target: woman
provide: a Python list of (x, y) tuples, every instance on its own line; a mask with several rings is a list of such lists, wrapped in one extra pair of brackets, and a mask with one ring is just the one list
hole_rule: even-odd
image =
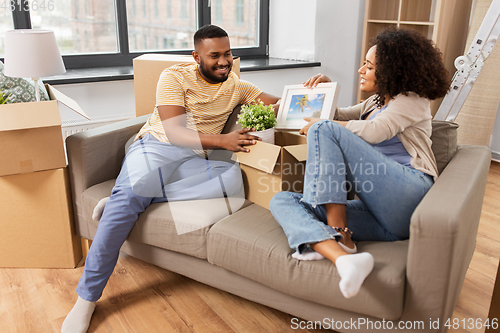
[[(309, 122), (300, 132), (307, 135), (308, 153), (303, 194), (288, 192), (278, 193), (270, 203), (271, 212), (283, 228), (288, 239), (290, 247), (298, 251), (292, 257), (305, 260), (327, 258), (335, 264), (341, 279), (339, 286), (342, 293), (346, 298), (354, 297), (359, 291), (363, 282), (373, 269), (374, 261), (370, 253), (358, 253), (354, 241), (392, 241), (408, 239), (411, 215), (438, 175), (435, 159), (431, 149), (431, 121), (430, 100), (445, 96), (449, 87), (448, 74), (442, 63), (441, 55), (430, 40), (414, 31), (399, 29), (387, 29), (374, 38), (363, 65), (359, 70), (361, 91), (375, 94), (362, 103), (345, 109), (338, 109), (334, 121), (305, 118)], [(331, 81), (326, 75), (318, 74), (304, 83), (306, 87), (315, 87), (318, 83)], [(347, 193), (350, 189), (355, 192), (359, 200), (347, 200)]]

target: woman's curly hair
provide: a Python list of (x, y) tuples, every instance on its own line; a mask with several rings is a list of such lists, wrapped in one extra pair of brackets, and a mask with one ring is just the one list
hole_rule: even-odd
[(442, 54), (435, 46), (433, 42), (416, 31), (396, 28), (387, 28), (371, 40), (370, 46), (376, 45), (376, 83), (378, 87), (376, 101), (378, 105), (383, 106), (386, 95), (393, 98), (399, 94), (407, 95), (409, 91), (431, 100), (445, 96), (450, 86), (449, 75), (442, 61)]

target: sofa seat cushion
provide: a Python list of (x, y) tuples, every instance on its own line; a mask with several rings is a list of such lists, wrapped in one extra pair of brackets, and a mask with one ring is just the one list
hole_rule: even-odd
[(369, 252), (374, 256), (375, 262), (374, 270), (366, 279), (358, 295), (350, 299), (343, 298), (338, 285), (340, 280), (334, 264), (328, 260), (312, 261), (301, 261), (291, 258), (293, 251), (288, 245), (287, 239), (281, 227), (275, 220), (269, 210), (256, 205), (251, 205), (220, 221), (211, 228), (208, 234), (207, 254), (209, 262), (233, 272), (295, 297), (333, 307), (388, 320), (395, 320), (401, 317), (403, 308), (408, 241), (388, 242), (359, 242), (357, 245), (360, 252)]
[[(128, 240), (146, 244), (204, 259), (206, 259), (206, 244), (207, 232), (213, 224), (229, 215), (226, 200), (222, 198), (215, 199), (157, 203), (151, 204), (139, 217), (134, 227), (129, 235)], [(111, 180), (89, 187), (82, 195), (82, 207), (85, 220), (93, 225), (93, 230), (97, 228), (98, 222), (91, 218), (95, 205), (103, 198), (109, 196), (116, 180)], [(232, 198), (230, 204), (234, 211), (241, 207), (245, 207), (252, 204), (249, 200)]]

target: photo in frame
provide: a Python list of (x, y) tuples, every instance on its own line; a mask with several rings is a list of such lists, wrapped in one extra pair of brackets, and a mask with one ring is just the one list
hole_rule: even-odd
[(308, 123), (302, 118), (309, 117), (324, 119), (333, 119), (337, 104), (340, 89), (340, 85), (334, 81), (327, 83), (320, 83), (314, 89), (307, 88), (302, 85), (285, 85), (277, 117), (277, 124), (275, 128), (285, 130), (300, 130)]

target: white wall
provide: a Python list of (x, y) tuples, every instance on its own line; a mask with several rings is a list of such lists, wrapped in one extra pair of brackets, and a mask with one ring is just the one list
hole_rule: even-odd
[[(255, 84), (265, 91), (280, 97), (284, 86), (290, 84), (300, 84), (308, 78), (320, 72), (325, 74), (342, 85), (338, 105), (345, 106), (353, 104), (356, 98), (357, 70), (359, 65), (365, 0), (270, 0), (270, 56), (274, 57), (321, 61), (321, 67), (248, 72), (243, 72), (241, 77)], [(135, 105), (133, 80), (94, 83), (59, 85), (55, 87), (75, 100), (91, 118), (106, 115), (135, 116)], [(69, 113), (62, 116), (64, 120), (75, 116)]]

